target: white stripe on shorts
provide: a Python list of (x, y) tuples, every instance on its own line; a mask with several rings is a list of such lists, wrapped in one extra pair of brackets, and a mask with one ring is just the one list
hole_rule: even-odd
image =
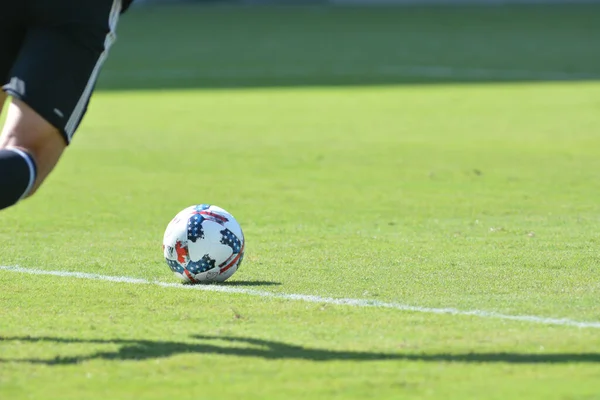
[(106, 59), (110, 48), (116, 40), (116, 29), (122, 7), (122, 0), (114, 0), (112, 8), (109, 17), (109, 32), (105, 39), (104, 46), (104, 50), (100, 56), (93, 70), (87, 85), (82, 95), (68, 121), (65, 128), (65, 130), (70, 142), (80, 120), (82, 119), (85, 108), (99, 74), (100, 70)]

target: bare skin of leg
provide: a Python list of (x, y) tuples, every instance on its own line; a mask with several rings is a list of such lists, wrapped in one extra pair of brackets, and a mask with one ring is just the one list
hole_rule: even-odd
[(6, 121), (0, 137), (0, 149), (9, 148), (18, 148), (28, 152), (35, 160), (37, 167), (37, 178), (29, 195), (30, 196), (36, 191), (54, 168), (66, 147), (65, 142), (60, 132), (52, 125), (44, 119), (25, 103), (17, 99), (13, 99), (9, 106)]

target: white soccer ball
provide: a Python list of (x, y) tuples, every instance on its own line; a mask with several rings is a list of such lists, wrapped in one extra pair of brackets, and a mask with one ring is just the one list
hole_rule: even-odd
[(178, 213), (168, 225), (163, 238), (163, 253), (168, 265), (175, 275), (187, 283), (223, 282), (232, 276), (238, 269), (243, 259), (245, 247), (245, 239), (240, 225), (232, 215), (222, 208), (212, 205), (203, 204), (191, 206)]

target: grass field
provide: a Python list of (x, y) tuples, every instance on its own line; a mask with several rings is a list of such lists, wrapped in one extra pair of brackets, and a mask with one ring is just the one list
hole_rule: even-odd
[[(206, 8), (202, 7), (138, 8), (122, 19), (120, 39), (103, 74), (89, 114), (64, 159), (38, 196), (0, 214), (0, 265), (35, 270), (79, 272), (177, 283), (162, 257), (161, 238), (168, 221), (180, 210), (195, 203), (215, 203), (231, 211), (243, 226), (247, 241), (245, 262), (221, 292), (104, 281), (0, 269), (0, 399), (512, 399), (600, 399), (600, 306), (600, 135), (599, 6), (535, 8)], [(292, 294), (369, 300), (416, 307), (413, 311), (293, 300)], [(448, 307), (479, 315), (441, 314), (431, 310)], [(509, 318), (523, 315), (537, 317), (528, 322)]]

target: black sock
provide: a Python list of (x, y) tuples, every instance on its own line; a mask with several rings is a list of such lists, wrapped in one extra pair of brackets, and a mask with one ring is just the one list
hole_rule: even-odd
[(9, 149), (0, 149), (0, 210), (6, 208), (15, 204), (29, 193), (34, 183), (36, 176), (36, 166), (34, 160), (28, 153), (18, 149), (13, 148)]

